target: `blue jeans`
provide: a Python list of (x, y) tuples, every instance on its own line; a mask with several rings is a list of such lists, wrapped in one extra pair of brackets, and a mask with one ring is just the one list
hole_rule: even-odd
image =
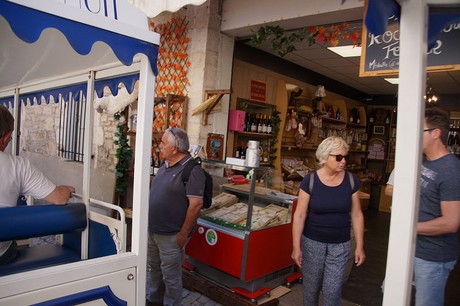
[[(180, 306), (182, 301), (182, 264), (184, 257), (184, 248), (179, 247), (176, 240), (176, 235), (166, 236), (156, 234), (149, 232), (148, 241), (147, 268), (147, 280), (146, 297), (150, 302), (155, 303), (162, 304), (166, 306)], [(161, 296), (162, 286), (163, 282), (165, 289), (163, 300)]]
[(415, 303), (416, 306), (444, 306), (445, 287), (449, 274), (453, 269), (457, 261), (445, 262), (436, 262), (428, 261), (415, 257), (414, 264), (414, 278), (416, 290)]

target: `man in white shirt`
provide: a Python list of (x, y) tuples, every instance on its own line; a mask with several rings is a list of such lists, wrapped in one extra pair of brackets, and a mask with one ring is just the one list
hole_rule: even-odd
[(386, 184), (385, 191), (385, 195), (386, 195), (391, 197), (393, 194), (394, 176), (394, 169), (393, 169)]
[[(4, 152), (12, 138), (12, 134), (14, 129), (14, 118), (5, 106), (0, 105), (0, 176), (2, 179), (0, 186), (0, 214), (2, 207), (16, 206), (17, 201), (20, 195), (31, 196), (39, 199), (43, 199), (53, 204), (66, 204), (71, 194), (75, 192), (74, 188), (70, 186), (57, 186), (49, 180), (25, 158), (10, 154)], [(16, 256), (17, 250), (15, 241), (8, 241), (4, 242), (0, 242), (0, 264), (4, 264), (13, 260)]]

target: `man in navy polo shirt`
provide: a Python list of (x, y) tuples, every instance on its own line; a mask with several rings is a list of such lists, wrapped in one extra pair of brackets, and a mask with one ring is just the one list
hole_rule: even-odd
[[(167, 129), (163, 135), (159, 146), (164, 159), (164, 161), (152, 183), (149, 201), (149, 228), (147, 269), (148, 267), (147, 292), (147, 305), (181, 305), (182, 295), (182, 264), (184, 257), (184, 248), (194, 229), (202, 206), (205, 183), (205, 175), (200, 166), (192, 168), (188, 182), (184, 185), (181, 178), (184, 166), (194, 158), (188, 153), (189, 145), (188, 136), (183, 129), (173, 127)], [(164, 283), (165, 290), (163, 299), (161, 294), (162, 283)]]

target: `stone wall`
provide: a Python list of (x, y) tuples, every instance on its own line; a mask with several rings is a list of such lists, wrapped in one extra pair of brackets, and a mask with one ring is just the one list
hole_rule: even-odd
[(115, 166), (118, 161), (116, 157), (115, 158), (116, 147), (113, 142), (114, 142), (114, 134), (117, 128), (113, 115), (109, 115), (105, 112), (100, 114), (96, 112), (94, 126), (95, 126), (93, 144), (93, 151), (95, 156), (94, 161), (94, 168), (109, 169), (107, 170), (113, 171), (115, 170)]
[[(28, 159), (53, 182), (58, 185), (70, 185), (75, 187), (78, 194), (82, 194), (83, 178), (83, 163), (66, 161), (58, 156), (59, 124), (59, 105), (52, 102), (50, 104), (32, 105), (23, 106), (21, 110), (21, 133), (20, 154)], [(116, 126), (113, 116), (106, 113), (99, 114), (95, 112), (94, 118), (93, 153), (91, 172), (91, 186), (90, 197), (111, 203), (113, 204), (115, 183), (115, 166), (118, 159), (114, 156), (116, 149), (113, 143)]]
[[(222, 34), (220, 30), (222, 19), (222, 0), (209, 0), (201, 6), (189, 6), (186, 13), (189, 21), (189, 28), (191, 40), (190, 49), (191, 66), (189, 80), (190, 78), (190, 114), (193, 109), (205, 101), (205, 90), (230, 89), (231, 83), (231, 78), (233, 51), (233, 39)], [(205, 146), (208, 133), (216, 133), (226, 135), (228, 118), (229, 95), (224, 95), (223, 99), (216, 106), (209, 116), (207, 125), (202, 126), (202, 115), (191, 116), (188, 121), (188, 130), (191, 140), (191, 144), (201, 143)]]
[(59, 104), (51, 103), (49, 104), (33, 105), (27, 104), (26, 106), (22, 105), (21, 110), (21, 126), (20, 130), (21, 134), (20, 141), (20, 152), (24, 151), (33, 153), (37, 153), (46, 156), (57, 156), (57, 145), (59, 121)]
[[(47, 104), (43, 103), (40, 105), (27, 105), (21, 108), (21, 136), (20, 151), (39, 154), (45, 156), (58, 158), (59, 138), (59, 114), (60, 112), (58, 103), (51, 103)], [(106, 113), (99, 114), (95, 112), (93, 143), (93, 168), (99, 168), (114, 171), (117, 160), (114, 155), (117, 147), (113, 144), (116, 125), (113, 116)]]
[(209, 115), (207, 125), (202, 126), (202, 113), (192, 116), (192, 110), (199, 106), (206, 99), (205, 90), (230, 89), (234, 39), (224, 35), (220, 31), (222, 11), (222, 0), (209, 0), (200, 6), (190, 6), (175, 13), (164, 12), (153, 19), (156, 24), (160, 24), (178, 15), (186, 15), (187, 21), (188, 35), (190, 39), (188, 53), (191, 64), (188, 71), (188, 79), (190, 83), (187, 89), (189, 101), (187, 124), (187, 130), (191, 145), (201, 144), (205, 146), (208, 133), (217, 133), (226, 135), (227, 129), (229, 102), (229, 95), (225, 95)]

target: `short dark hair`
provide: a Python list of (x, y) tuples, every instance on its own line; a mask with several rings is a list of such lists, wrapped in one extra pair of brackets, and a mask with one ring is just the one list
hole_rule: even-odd
[(2, 137), (8, 133), (14, 130), (14, 118), (10, 112), (5, 106), (1, 105), (0, 106), (0, 137)]
[(446, 111), (437, 107), (426, 107), (425, 112), (425, 117), (426, 123), (428, 128), (435, 128), (441, 130), (441, 140), (444, 145), (447, 145), (448, 133), (449, 133), (450, 125), (449, 113)]

